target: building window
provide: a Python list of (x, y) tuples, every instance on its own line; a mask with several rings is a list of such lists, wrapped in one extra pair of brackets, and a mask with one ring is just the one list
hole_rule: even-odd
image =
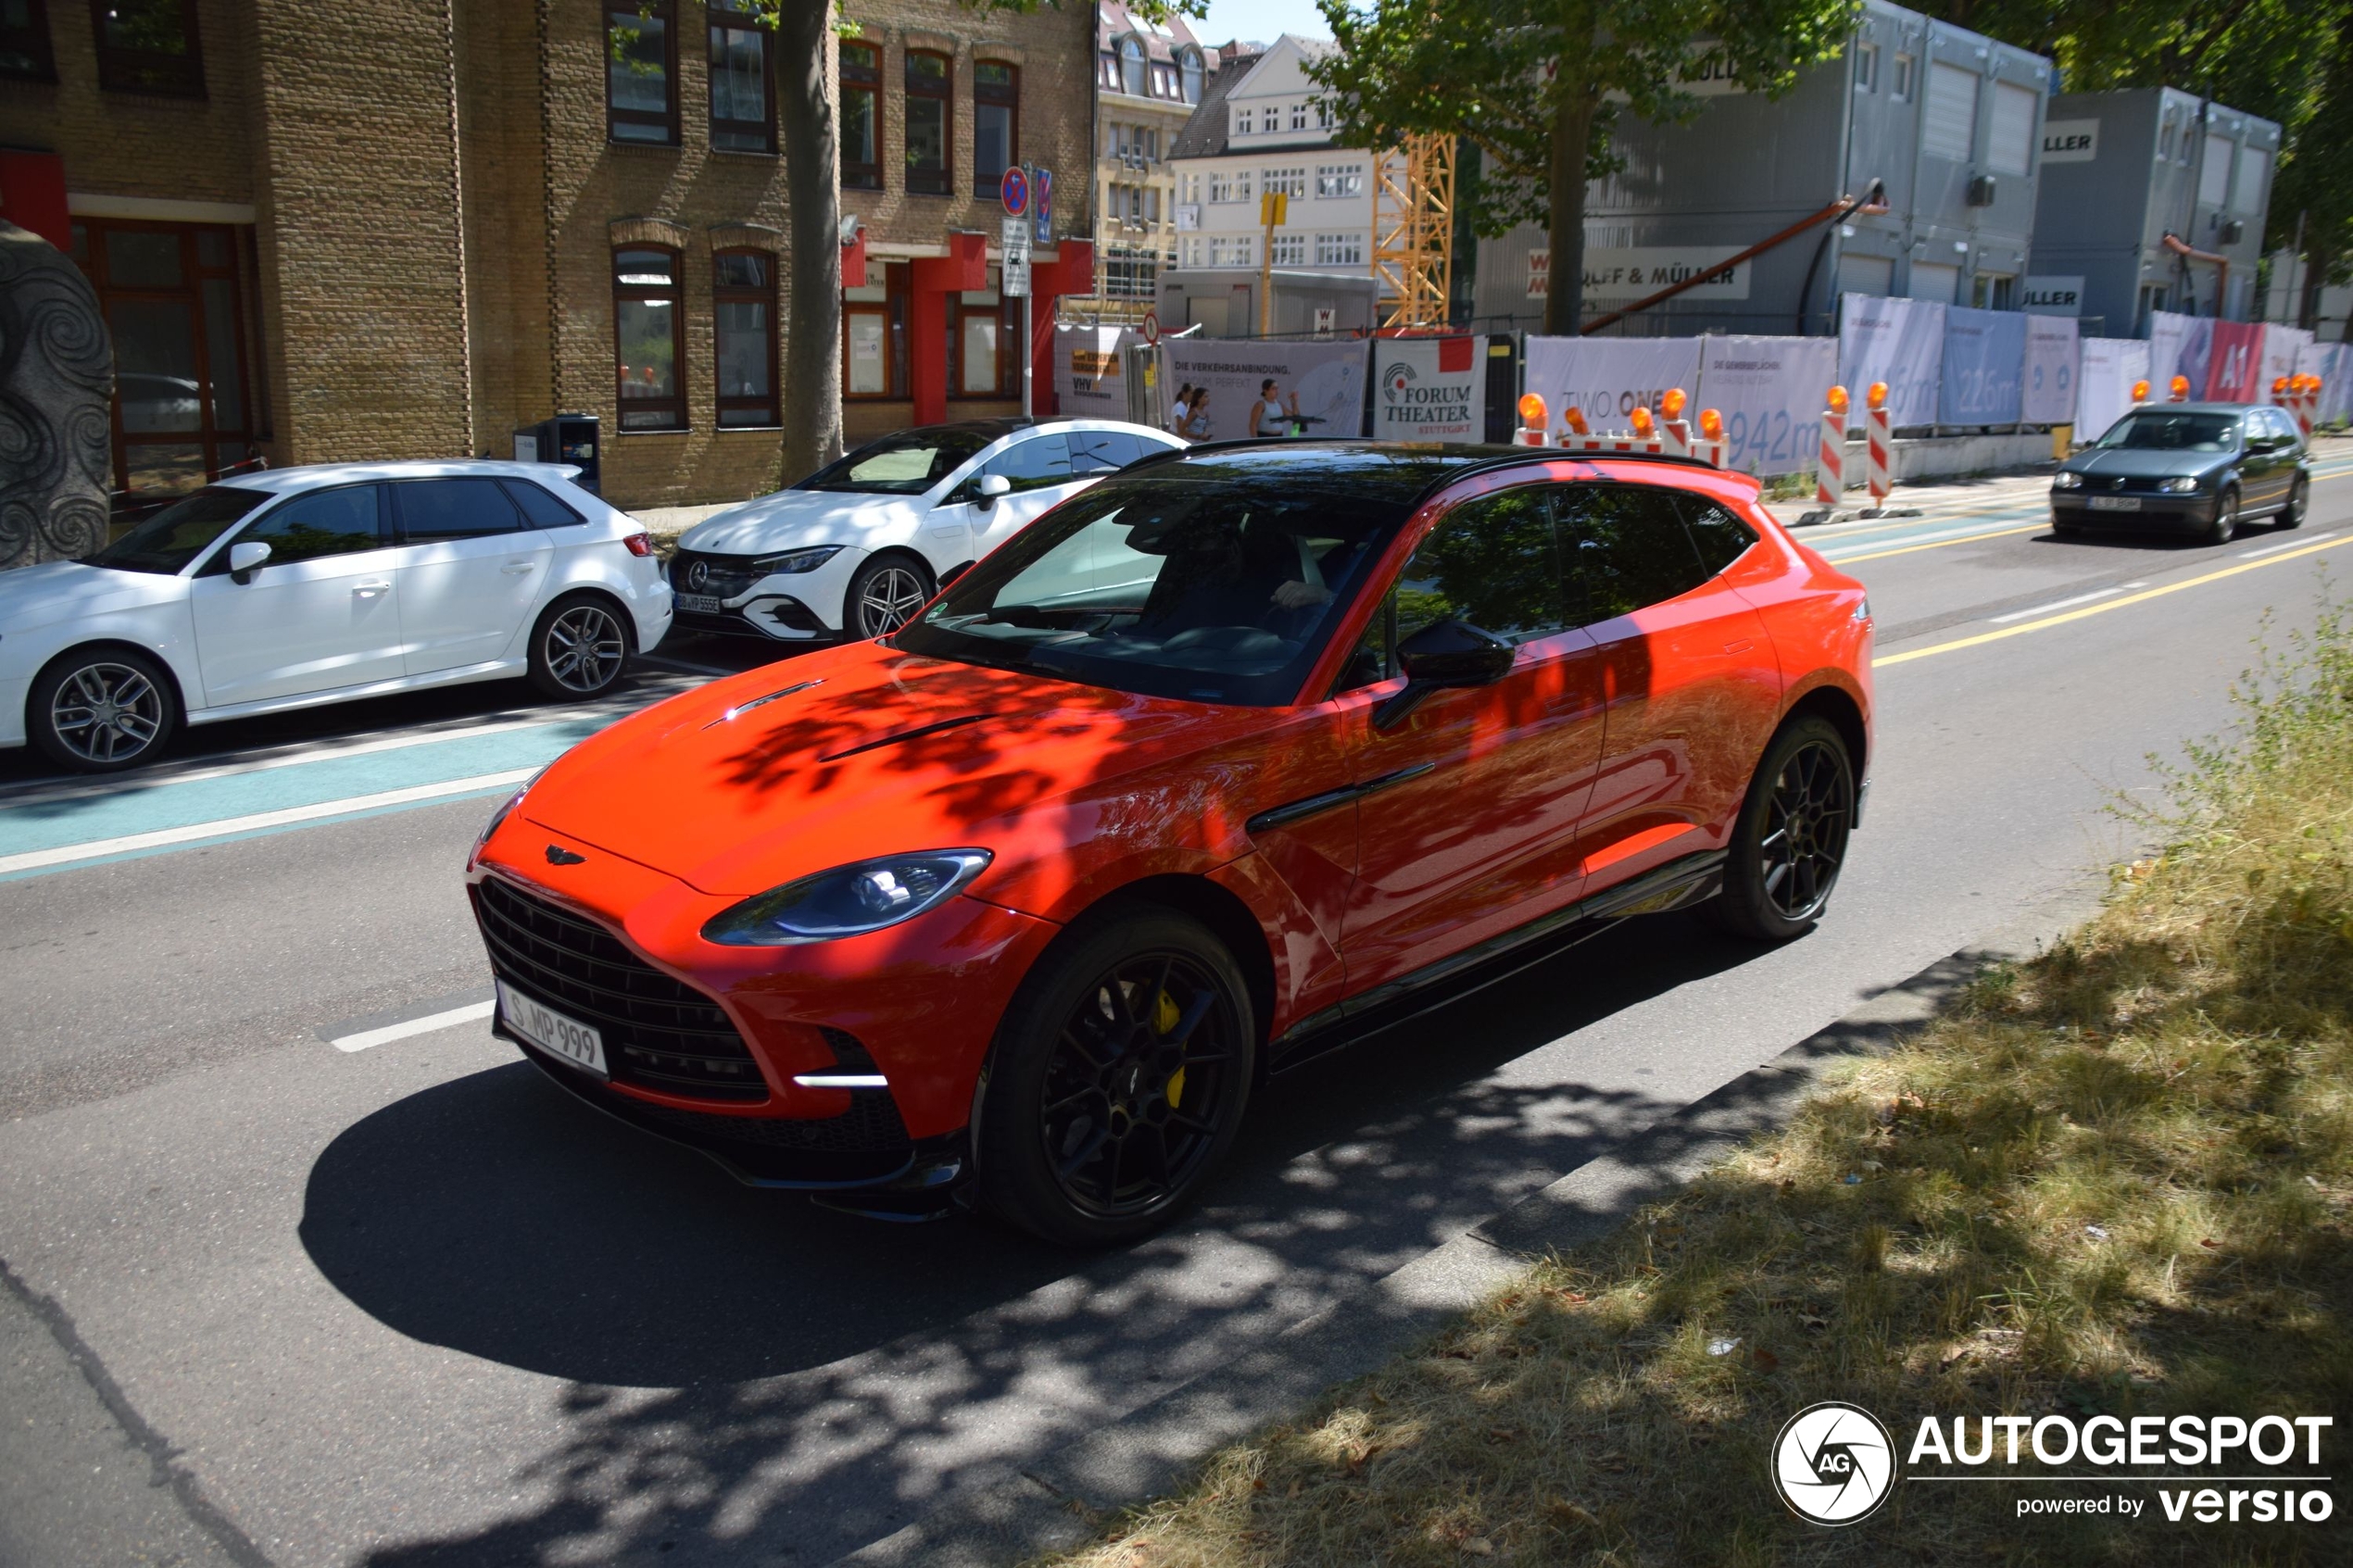
[(1363, 193), (1364, 175), (1361, 166), (1340, 165), (1337, 166), (1319, 166), (1316, 170), (1315, 194), (1319, 198), (1348, 198), (1360, 196)]
[(1868, 94), (1877, 92), (1878, 83), (1879, 48), (1877, 44), (1863, 44), (1856, 47), (1854, 78), (1856, 91)]
[(1099, 56), (1101, 86), (1108, 91), (1117, 91), (1119, 83), (1118, 69), (1114, 55), (1104, 53)]
[(1214, 267), (1247, 267), (1254, 264), (1255, 249), (1255, 236), (1212, 236), (1209, 242), (1209, 266)]
[(1121, 67), (1120, 90), (1130, 95), (1140, 97), (1148, 95), (1147, 62), (1142, 44), (1132, 36), (1121, 39), (1118, 46)]
[(1316, 107), (1316, 122), (1319, 130), (1329, 131), (1333, 124), (1332, 113), (1328, 104), (1319, 101)]
[(665, 248), (633, 247), (614, 252), (614, 300), (619, 427), (623, 432), (686, 430), (686, 408), (678, 372), (682, 356), (681, 297), (677, 253)]
[(73, 222), (70, 250), (95, 292), (111, 339), (115, 372), (112, 442), (115, 489), (151, 495), (194, 489), (252, 456), (252, 444), (264, 422), (257, 417), (258, 396), (248, 396), (248, 328), (241, 295), (250, 254), (233, 229), (82, 219)]
[(1183, 200), (1189, 204), (1198, 204), (1202, 199), (1201, 175), (1194, 173), (1186, 173), (1183, 182)]
[(1252, 197), (1252, 180), (1249, 170), (1223, 172), (1212, 171), (1208, 177), (1209, 201), (1213, 203), (1247, 202)]
[[(195, 0), (92, 0), (100, 85), (106, 89), (201, 98), (205, 94)], [(27, 26), (37, 19), (37, 12), (27, 15)]]
[(1892, 95), (1896, 101), (1908, 102), (1913, 94), (1916, 66), (1915, 56), (1906, 53), (1899, 53), (1894, 56), (1891, 90)]
[(1365, 236), (1361, 233), (1320, 233), (1315, 236), (1315, 263), (1318, 267), (1360, 266), (1365, 262)]
[(676, 78), (673, 0), (642, 0), (642, 4), (610, 4), (607, 8), (607, 71), (609, 138), (615, 143), (675, 144), (678, 139), (674, 84)]
[(724, 428), (775, 426), (781, 423), (775, 391), (777, 384), (777, 326), (774, 257), (762, 251), (729, 251), (714, 255), (713, 303), (718, 425)]
[(889, 339), (890, 318), (887, 307), (876, 305), (846, 305), (843, 312), (845, 395), (851, 398), (887, 398), (891, 394)]
[(0, 0), (0, 76), (55, 82), (54, 60), (44, 0)]
[(1152, 82), (1155, 95), (1173, 99), (1176, 94), (1176, 78), (1172, 67), (1161, 64), (1154, 64), (1151, 70)]
[(1004, 172), (1018, 162), (1019, 69), (1008, 63), (980, 59), (974, 65), (974, 194), (992, 197), (999, 193)]
[(711, 143), (715, 149), (772, 154), (776, 151), (767, 31), (754, 19), (751, 0), (708, 0), (709, 27)]
[(1306, 171), (1304, 168), (1269, 169), (1263, 171), (1261, 189), (1265, 194), (1283, 194), (1294, 199), (1303, 199), (1306, 194)]
[(1290, 124), (1291, 131), (1305, 131), (1308, 125), (1308, 108), (1304, 103), (1292, 106), (1290, 109)]
[(841, 182), (845, 187), (882, 189), (880, 156), (882, 142), (879, 49), (873, 44), (845, 42), (840, 46), (841, 108), (840, 144)]
[(1271, 248), (1271, 264), (1279, 267), (1300, 267), (1306, 265), (1307, 241), (1306, 235), (1294, 233), (1278, 233), (1274, 237)]
[(1139, 251), (1115, 247), (1106, 253), (1104, 295), (1110, 298), (1151, 302), (1156, 299), (1159, 257), (1150, 250)]
[(905, 61), (906, 188), (912, 193), (946, 195), (950, 193), (950, 128), (951, 121), (952, 63), (947, 56), (932, 52), (910, 50)]
[(1254, 133), (1253, 110), (1244, 108), (1236, 110), (1235, 135), (1250, 135)]
[(1188, 49), (1180, 54), (1178, 61), (1183, 102), (1196, 106), (1200, 100), (1203, 79), (1203, 62), (1199, 51)]

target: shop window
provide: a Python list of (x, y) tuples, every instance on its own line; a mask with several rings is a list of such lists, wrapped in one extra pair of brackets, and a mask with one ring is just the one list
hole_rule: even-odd
[(666, 248), (631, 247), (614, 253), (614, 305), (619, 428), (623, 433), (685, 430), (687, 423), (678, 369), (683, 356), (679, 255)]
[(249, 375), (239, 254), (233, 231), (213, 227), (79, 220), (72, 232), (73, 257), (94, 286), (113, 343), (117, 380), (111, 433), (115, 488), (145, 496), (192, 489), (251, 458), (257, 428)]
[(100, 85), (107, 89), (201, 98), (205, 94), (195, 0), (92, 0)]
[(952, 395), (964, 398), (993, 399), (1018, 396), (1021, 301), (1001, 299), (994, 289), (957, 295), (951, 305)]
[(1004, 172), (1018, 162), (1019, 73), (1017, 67), (1003, 62), (982, 60), (974, 65), (974, 194), (983, 196), (997, 196)]
[(772, 154), (776, 150), (771, 87), (770, 34), (756, 19), (752, 0), (709, 0), (709, 86), (711, 146), (715, 149)]
[(55, 82), (54, 59), (44, 0), (0, 0), (0, 77)]
[(880, 50), (873, 44), (844, 42), (840, 46), (841, 115), (839, 151), (842, 186), (867, 189), (882, 189), (881, 151), (883, 135), (880, 82)]
[(713, 298), (718, 423), (722, 428), (769, 427), (779, 425), (775, 258), (763, 251), (731, 251), (715, 254)]
[(952, 64), (947, 56), (927, 51), (910, 51), (905, 59), (905, 130), (906, 187), (912, 193), (946, 195), (951, 189), (950, 144)]
[(678, 139), (675, 84), (677, 77), (673, 0), (640, 0), (635, 5), (624, 2), (607, 5), (606, 65), (609, 139), (616, 143), (674, 145)]

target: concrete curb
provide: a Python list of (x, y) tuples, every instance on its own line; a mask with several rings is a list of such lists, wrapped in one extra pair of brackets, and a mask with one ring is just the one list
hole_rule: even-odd
[(1882, 1053), (1928, 1022), (1971, 977), (1991, 963), (2030, 956), (2033, 941), (2000, 941), (1955, 952), (1869, 1000), (1811, 1036), (1655, 1124), (1621, 1149), (1589, 1162), (1353, 1295), (1290, 1326), (1270, 1343), (1081, 1436), (1009, 1478), (961, 1489), (908, 1526), (837, 1560), (837, 1568), (999, 1568), (1047, 1551), (1072, 1549), (1091, 1540), (1105, 1514), (1171, 1491), (1207, 1455), (1298, 1411), (1331, 1386), (1370, 1373), (1402, 1351), (1434, 1336), (1524, 1270), (1532, 1257), (1593, 1239), (1686, 1184), (1757, 1133), (1778, 1125), (1840, 1066)]

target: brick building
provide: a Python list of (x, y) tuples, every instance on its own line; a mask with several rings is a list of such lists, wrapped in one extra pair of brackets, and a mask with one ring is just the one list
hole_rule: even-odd
[[(792, 390), (779, 386), (786, 187), (777, 130), (774, 41), (727, 0), (360, 0), (324, 11), (285, 0), (0, 0), (0, 213), (44, 232), (31, 216), (63, 205), (59, 233), (98, 289), (117, 349), (116, 483), (137, 492), (183, 489), (253, 453), (275, 464), (510, 452), (513, 429), (560, 410), (600, 417), (604, 491), (625, 507), (732, 499), (777, 484)], [(861, 241), (846, 250), (846, 408), (852, 435), (924, 419), (1018, 407), (1018, 315), (997, 300), (995, 162), (1084, 169), (1091, 117), (1092, 20), (1083, 10), (977, 14), (948, 0), (875, 0), (850, 8), (859, 32), (844, 41), (844, 204)], [(1088, 245), (1042, 249), (1041, 285), (1092, 287)], [(884, 384), (862, 383), (855, 351), (879, 305)], [(1087, 182), (1072, 179), (1056, 228), (1088, 233)]]

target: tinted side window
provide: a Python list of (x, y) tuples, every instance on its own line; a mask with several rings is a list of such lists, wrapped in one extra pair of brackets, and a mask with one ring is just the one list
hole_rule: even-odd
[(233, 544), (257, 541), (270, 544), (271, 554), (266, 565), (274, 566), (379, 548), (384, 542), (381, 528), (378, 487), (371, 483), (323, 490), (297, 495), (245, 526), (205, 564), (205, 576), (227, 571)]
[(409, 543), (454, 540), (515, 533), (522, 527), (522, 517), (496, 481), (486, 478), (453, 478), (403, 482), (394, 485), (403, 541)]
[(1570, 604), (1582, 604), (1582, 625), (1606, 620), (1680, 596), (1713, 575), (1702, 564), (1669, 491), (1637, 485), (1564, 486), (1558, 495)]
[(1757, 538), (1753, 529), (1721, 506), (1686, 495), (1679, 503), (1703, 565), (1710, 575), (1720, 574), (1743, 554)]
[(1126, 466), (1144, 455), (1141, 444), (1132, 435), (1124, 432), (1098, 431), (1072, 431), (1067, 437), (1074, 473), (1078, 475), (1113, 470)]
[(1004, 450), (983, 466), (983, 473), (1001, 475), (1009, 482), (1013, 494), (1068, 483), (1074, 478), (1070, 448), (1063, 434), (1031, 436)]
[(1395, 660), (1395, 646), (1419, 630), (1447, 619), (1460, 620), (1518, 645), (1567, 629), (1553, 518), (1543, 490), (1532, 487), (1480, 497), (1456, 507), (1441, 519), (1415, 549), (1337, 686), (1341, 691), (1402, 673)]
[(527, 481), (507, 479), (497, 482), (520, 508), (532, 526), (543, 528), (567, 526), (580, 523), (585, 521), (568, 505), (539, 485)]

